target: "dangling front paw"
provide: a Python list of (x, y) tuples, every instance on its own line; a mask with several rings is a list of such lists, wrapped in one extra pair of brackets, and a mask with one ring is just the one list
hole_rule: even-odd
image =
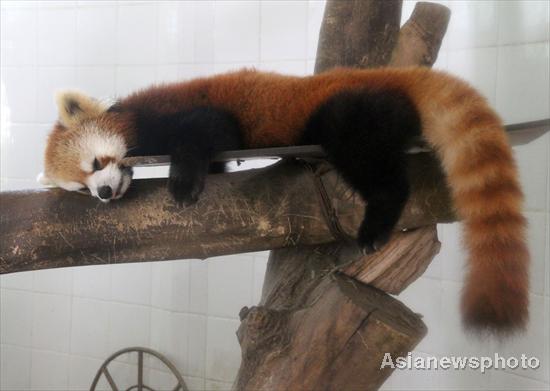
[(366, 227), (361, 227), (358, 233), (357, 241), (360, 248), (364, 255), (368, 255), (380, 250), (389, 241), (391, 234), (391, 230), (384, 231), (380, 232), (372, 232)]
[(197, 201), (200, 194), (204, 188), (206, 173), (200, 171), (196, 169), (191, 169), (189, 166), (181, 164), (172, 164), (170, 167), (168, 183), (168, 189), (178, 204), (188, 206), (193, 204)]

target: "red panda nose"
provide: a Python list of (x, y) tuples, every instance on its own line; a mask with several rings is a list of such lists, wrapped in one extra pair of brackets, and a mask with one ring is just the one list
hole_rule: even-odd
[(100, 186), (98, 190), (98, 194), (99, 198), (104, 199), (110, 199), (112, 196), (112, 191), (111, 187), (107, 186)]

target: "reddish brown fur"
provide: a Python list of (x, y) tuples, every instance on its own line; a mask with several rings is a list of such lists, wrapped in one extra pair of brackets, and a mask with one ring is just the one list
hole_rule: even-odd
[[(370, 70), (337, 69), (311, 77), (295, 77), (247, 70), (175, 84), (154, 87), (131, 95), (120, 103), (128, 108), (148, 109), (162, 113), (172, 113), (198, 106), (210, 105), (230, 111), (238, 117), (244, 132), (246, 144), (250, 147), (289, 145), (298, 142), (307, 120), (314, 110), (329, 97), (344, 90), (368, 88), (372, 90), (392, 90), (406, 93), (416, 105), (421, 118), (424, 136), (437, 152), (448, 177), (458, 215), (464, 220), (465, 244), (469, 251), (469, 271), (464, 291), (462, 307), (467, 324), (488, 330), (509, 331), (526, 325), (528, 311), (528, 266), (529, 256), (525, 242), (525, 222), (521, 213), (522, 195), (512, 154), (498, 117), (479, 94), (465, 83), (449, 75), (423, 68), (389, 69)], [(108, 124), (120, 130), (132, 145), (127, 123)]]
[[(45, 154), (44, 164), (47, 177), (65, 180), (69, 179), (74, 182), (85, 183), (87, 177), (90, 173), (83, 170), (80, 166), (79, 149), (71, 147), (71, 142), (78, 140), (81, 129), (86, 123), (90, 123), (99, 128), (110, 129), (114, 132), (121, 134), (126, 141), (130, 146), (134, 141), (134, 137), (131, 125), (131, 117), (103, 113), (95, 117), (85, 120), (77, 126), (65, 126), (57, 122), (48, 137)], [(109, 157), (105, 157), (100, 166), (107, 165)], [(62, 160), (57, 157), (63, 156)]]
[[(46, 174), (50, 177), (58, 177), (59, 173), (63, 173), (61, 178), (71, 178), (72, 181), (84, 183), (85, 179), (88, 174), (81, 169), (80, 166), (79, 156), (76, 154), (67, 154), (65, 147), (64, 149), (68, 129), (59, 123), (56, 123), (51, 133), (49, 134), (46, 148), (44, 165), (46, 168)], [(63, 159), (57, 158), (61, 155), (65, 157)]]

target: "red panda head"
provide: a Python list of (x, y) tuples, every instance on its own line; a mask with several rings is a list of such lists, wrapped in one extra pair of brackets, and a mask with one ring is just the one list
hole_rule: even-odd
[(44, 184), (55, 185), (70, 191), (84, 190), (88, 189), (91, 195), (96, 197), (105, 202), (122, 197), (128, 188), (132, 178), (132, 170), (121, 163), (127, 152), (127, 141), (124, 135), (124, 123), (113, 113), (109, 113), (108, 106), (94, 99), (73, 91), (58, 93), (57, 100), (59, 118), (48, 138), (44, 163), (46, 173), (39, 175), (39, 181)]

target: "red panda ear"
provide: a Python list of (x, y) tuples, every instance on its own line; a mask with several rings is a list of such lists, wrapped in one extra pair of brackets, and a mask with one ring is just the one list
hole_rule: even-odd
[(99, 101), (76, 91), (62, 91), (56, 94), (56, 100), (58, 108), (59, 119), (62, 125), (69, 127), (76, 125), (84, 120), (96, 117), (105, 112), (108, 107)]

